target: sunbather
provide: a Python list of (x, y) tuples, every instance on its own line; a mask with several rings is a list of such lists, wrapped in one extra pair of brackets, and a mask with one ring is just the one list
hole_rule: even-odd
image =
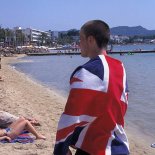
[[(14, 115), (4, 111), (0, 111), (0, 128), (6, 128), (14, 122), (20, 118)], [(29, 122), (33, 125), (40, 125), (40, 124), (36, 119), (32, 118), (33, 119), (29, 118), (23, 117), (26, 119), (29, 121), (31, 121)]]
[(14, 139), (19, 135), (25, 130), (28, 131), (33, 134), (36, 138), (37, 139), (41, 139), (45, 140), (46, 138), (46, 137), (36, 131), (36, 130), (30, 122), (23, 117), (21, 117), (18, 119), (7, 128), (3, 129), (0, 129), (0, 140), (6, 139), (6, 140), (10, 141)]

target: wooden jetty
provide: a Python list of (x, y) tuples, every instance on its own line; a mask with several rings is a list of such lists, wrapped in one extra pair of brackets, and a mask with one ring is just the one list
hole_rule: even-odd
[(51, 52), (45, 53), (46, 52), (42, 53), (27, 53), (28, 56), (42, 56), (55, 55), (80, 55), (80, 52), (68, 52), (58, 53), (60, 52), (57, 53), (53, 52), (55, 53)]
[[(28, 56), (41, 56), (56, 55), (80, 55), (80, 52), (60, 52), (62, 53), (58, 52), (46, 52), (48, 53), (44, 52), (40, 52), (42, 53), (27, 53)], [(142, 51), (138, 50), (140, 51), (108, 51), (108, 54), (121, 54), (119, 55), (124, 54), (129, 54), (144, 53), (155, 53), (155, 50), (140, 50)]]
[(133, 53), (131, 54), (142, 53), (155, 53), (155, 50), (138, 50), (140, 51), (136, 50), (138, 51), (108, 51), (108, 54), (121, 54), (119, 55), (124, 54), (130, 54)]

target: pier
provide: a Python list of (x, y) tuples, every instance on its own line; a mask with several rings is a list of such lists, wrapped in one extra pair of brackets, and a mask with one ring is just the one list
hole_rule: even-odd
[(55, 53), (51, 52), (47, 52), (49, 53), (27, 53), (28, 56), (41, 56), (54, 55), (80, 55), (80, 52), (61, 52), (63, 53), (56, 52), (58, 53), (54, 52)]
[(108, 54), (125, 54), (134, 53), (132, 54), (141, 53), (155, 53), (155, 50), (142, 50), (136, 51), (137, 50), (133, 51), (117, 51), (111, 52), (113, 51), (108, 51)]
[[(80, 54), (79, 50), (78, 52), (73, 52), (75, 51), (71, 52), (65, 51), (67, 52), (60, 52), (62, 53), (58, 52), (49, 52), (45, 53), (47, 52), (33, 53), (27, 53), (28, 56), (40, 56), (55, 55), (80, 55)], [(124, 54), (131, 54), (142, 53), (140, 54), (145, 53), (155, 53), (155, 50), (141, 50), (137, 51), (108, 51), (108, 54), (121, 54), (119, 55)]]

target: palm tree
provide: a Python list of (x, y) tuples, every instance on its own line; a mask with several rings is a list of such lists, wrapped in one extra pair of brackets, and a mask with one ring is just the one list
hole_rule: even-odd
[(14, 36), (13, 31), (8, 28), (6, 29), (5, 30), (5, 41), (8, 46), (13, 45), (13, 40)]
[(20, 46), (19, 45), (21, 46), (25, 44), (25, 40), (26, 38), (24, 34), (23, 34), (21, 30), (16, 30), (15, 34), (16, 38), (16, 46)]
[(39, 38), (38, 37), (38, 41), (39, 45), (43, 46), (44, 45), (49, 45), (51, 42), (51, 40), (47, 34), (42, 32)]
[(0, 42), (3, 42), (5, 45), (5, 29), (0, 26)]

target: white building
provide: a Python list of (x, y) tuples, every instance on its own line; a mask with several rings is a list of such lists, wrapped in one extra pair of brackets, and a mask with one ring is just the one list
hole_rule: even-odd
[(22, 30), (22, 28), (18, 26), (13, 28), (14, 31), (18, 30)]
[(37, 30), (38, 29), (25, 28), (27, 29), (23, 29), (22, 32), (29, 38), (31, 42), (35, 43), (39, 42), (40, 38), (42, 35), (42, 34), (46, 34), (48, 38), (51, 38), (51, 36), (49, 32), (45, 31)]
[(52, 40), (56, 41), (54, 40), (58, 39), (59, 35), (59, 31), (50, 31)]
[(113, 41), (117, 42), (118, 43), (122, 43), (127, 40), (129, 40), (129, 37), (128, 36), (116, 35), (110, 35), (110, 39)]

